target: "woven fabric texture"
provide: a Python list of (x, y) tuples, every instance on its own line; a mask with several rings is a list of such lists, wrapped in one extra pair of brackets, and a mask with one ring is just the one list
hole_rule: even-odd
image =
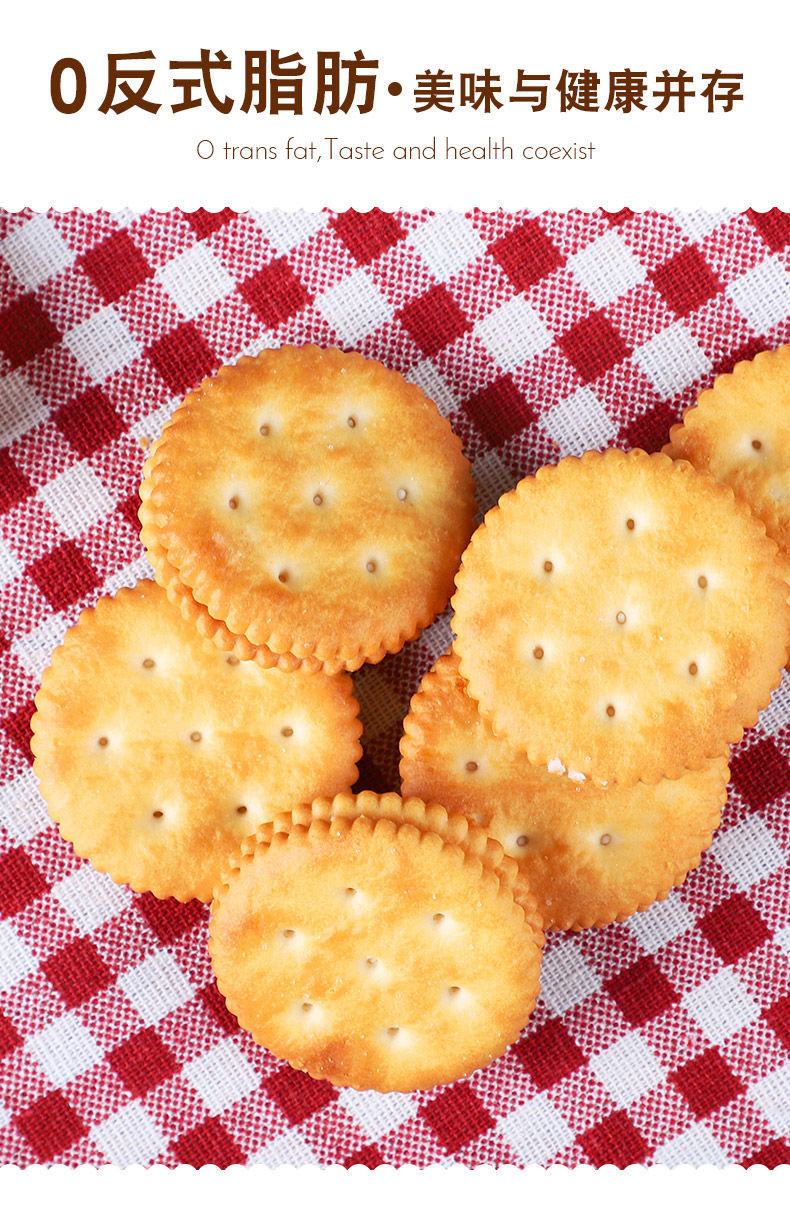
[[(382, 1096), (314, 1082), (256, 1046), (228, 1014), (213, 982), (206, 949), (207, 908), (133, 894), (77, 859), (49, 821), (31, 769), (29, 725), (37, 683), (52, 651), (83, 607), (149, 573), (140, 544), (136, 511), (144, 450), (185, 392), (222, 363), (279, 343), (311, 341), (357, 349), (404, 373), (431, 395), (464, 442), (484, 512), (522, 476), (563, 455), (614, 444), (655, 450), (700, 390), (739, 360), (790, 340), (790, 213), (763, 213), (281, 213), (0, 213), (0, 1163), (389, 1165), (766, 1164), (790, 1163), (790, 685), (786, 680), (733, 755), (730, 794), (720, 829), (698, 870), (664, 902), (606, 930), (548, 935), (540, 1001), (527, 1030), (503, 1057), (470, 1079), (423, 1094)], [(366, 735), (359, 787), (397, 789), (397, 747), (403, 715), (422, 675), (452, 639), (447, 613), (402, 652), (355, 675)]]

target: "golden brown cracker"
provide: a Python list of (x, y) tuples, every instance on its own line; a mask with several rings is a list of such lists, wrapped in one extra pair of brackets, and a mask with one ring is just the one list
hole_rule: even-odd
[(495, 730), (540, 766), (553, 761), (588, 777), (625, 783), (674, 778), (724, 753), (756, 719), (779, 681), (790, 635), (786, 585), (776, 546), (749, 508), (710, 476), (660, 454), (612, 450), (567, 458), (525, 479), (490, 511), (464, 554), (454, 599), (455, 648), (469, 691)]
[(184, 600), (184, 589), (205, 611), (201, 629), (211, 629), (210, 618), (230, 632), (223, 643), (246, 640), (264, 665), (279, 656), (318, 660), (327, 671), (357, 668), (366, 661), (376, 661), (417, 635), (447, 605), (460, 555), (473, 529), (475, 508), (470, 468), (448, 423), (419, 389), (394, 372), (358, 354), (309, 346), (268, 350), (225, 367), (187, 396), (165, 429), (146, 468), (141, 511), (144, 541), (151, 548), (154, 567)]
[(522, 909), (489, 869), (434, 833), (421, 833), (415, 826), (359, 816), (351, 821), (314, 819), (309, 826), (296, 825), (244, 857), (212, 904), (209, 947), (218, 985), (231, 1011), (259, 1043), (307, 1073), (341, 1086), (382, 1091), (409, 1091), (454, 1081), (489, 1063), (517, 1038), (534, 1006), (538, 990), (541, 951)]
[(77, 852), (119, 882), (164, 897), (209, 900), (230, 853), (272, 809), (348, 787), (357, 779), (361, 729), (350, 676), (270, 672), (218, 650), (194, 631), (154, 581), (144, 581), (88, 608), (66, 635), (43, 676), (32, 723), (35, 770), (52, 816)]
[(790, 558), (790, 344), (773, 351), (762, 352), (753, 359), (739, 362), (730, 373), (719, 376), (711, 387), (702, 392), (696, 404), (685, 412), (682, 422), (670, 429), (670, 440), (663, 452), (675, 459), (684, 459), (732, 487), (735, 493), (749, 503), (765, 524), (768, 533), (778, 544), (786, 558)]
[(662, 898), (696, 866), (719, 822), (729, 773), (725, 757), (675, 779), (624, 787), (613, 782), (605, 786), (535, 765), (493, 732), (470, 697), (453, 652), (439, 658), (413, 697), (401, 741), (402, 790), (405, 797), (417, 795), (474, 818), (519, 862), (547, 927), (576, 930), (622, 919)]

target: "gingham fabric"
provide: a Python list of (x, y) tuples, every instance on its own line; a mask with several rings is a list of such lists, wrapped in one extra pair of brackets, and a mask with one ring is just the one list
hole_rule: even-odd
[[(5, 1163), (281, 1165), (767, 1164), (790, 1163), (790, 680), (733, 754), (731, 790), (721, 827), (699, 869), (664, 902), (610, 929), (548, 936), (539, 1004), (521, 1040), (489, 1068), (453, 1085), (414, 1095), (378, 1096), (313, 1081), (254, 1045), (227, 1012), (212, 980), (206, 948), (207, 908), (133, 894), (79, 860), (50, 823), (30, 767), (29, 724), (37, 682), (52, 650), (83, 607), (148, 573), (138, 536), (137, 493), (145, 449), (186, 390), (225, 361), (283, 342), (311, 341), (359, 349), (417, 381), (452, 422), (473, 465), (482, 512), (526, 474), (562, 455), (614, 444), (656, 449), (699, 390), (740, 359), (790, 340), (790, 213), (674, 213), (236, 213), (0, 213), (0, 994), (0, 1160)], [(395, 788), (400, 722), (419, 679), (452, 638), (447, 613), (401, 653), (356, 675), (366, 735), (359, 787)]]

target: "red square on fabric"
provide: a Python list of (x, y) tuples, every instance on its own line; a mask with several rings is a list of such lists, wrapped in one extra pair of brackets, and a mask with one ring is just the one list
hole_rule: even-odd
[(216, 1022), (226, 1035), (238, 1032), (239, 1026), (236, 1017), (229, 1011), (225, 999), (221, 994), (214, 980), (213, 980), (198, 992), (198, 997), (204, 1004)]
[(717, 1049), (713, 1047), (669, 1075), (669, 1079), (678, 1089), (697, 1118), (703, 1118), (732, 1100), (745, 1090), (745, 1085), (739, 1081)]
[(152, 275), (153, 271), (127, 231), (123, 230), (114, 233), (106, 239), (78, 257), (78, 264), (93, 282), (106, 304), (113, 304)]
[(688, 246), (650, 274), (656, 288), (672, 310), (679, 316), (685, 316), (699, 307), (722, 290), (722, 286), (697, 246)]
[(266, 1079), (263, 1086), (281, 1110), (290, 1125), (297, 1125), (331, 1103), (337, 1096), (337, 1091), (332, 1084), (324, 1080), (315, 1080), (287, 1065)]
[(4, 449), (0, 451), (0, 514), (5, 513), (33, 493), (34, 489), (26, 476), (14, 462), (8, 450)]
[(0, 313), (0, 348), (5, 354), (14, 369), (40, 354), (59, 341), (61, 335), (32, 292), (20, 298)]
[(784, 1164), (790, 1164), (790, 1147), (782, 1140), (777, 1138), (772, 1140), (742, 1162), (742, 1167), (750, 1167), (754, 1165), (762, 1165), (767, 1168), (774, 1168)]
[(509, 374), (505, 374), (477, 392), (464, 403), (464, 407), (480, 433), (491, 447), (498, 447), (532, 423), (538, 412), (524, 397)]
[(765, 739), (759, 741), (749, 749), (741, 752), (732, 760), (731, 769), (733, 783), (752, 809), (761, 809), (778, 798), (790, 792), (790, 764), (772, 740)]
[(559, 345), (586, 384), (612, 368), (630, 354), (630, 350), (603, 311), (597, 311), (576, 324), (559, 339)]
[(215, 1165), (221, 1168), (226, 1168), (233, 1164), (244, 1163), (245, 1156), (230, 1134), (217, 1117), (211, 1117), (182, 1136), (171, 1146), (176, 1158), (181, 1163), (196, 1168), (206, 1165)]
[(10, 917), (19, 912), (47, 890), (47, 882), (22, 848), (15, 848), (0, 857), (0, 917)]
[(625, 222), (633, 217), (635, 213), (629, 208), (623, 208), (615, 212), (603, 211), (603, 215), (611, 226), (614, 227)]
[(383, 212), (376, 207), (367, 212), (360, 212), (349, 210), (334, 217), (330, 222), (331, 226), (358, 263), (362, 265), (367, 264), (398, 242), (405, 235), (404, 230), (392, 214)]
[(765, 341), (753, 335), (744, 345), (722, 357), (713, 368), (712, 374), (718, 375), (731, 372), (738, 362), (751, 360), (760, 352), (766, 349)]
[(641, 1162), (645, 1159), (650, 1149), (645, 1140), (624, 1111), (620, 1110), (612, 1113), (580, 1136), (578, 1141), (593, 1164), (598, 1167), (608, 1164), (621, 1168)]
[(790, 993), (782, 997), (763, 1013), (767, 1023), (786, 1048), (790, 1050)]
[(140, 531), (139, 509), (141, 505), (140, 497), (138, 491), (134, 491), (116, 505), (116, 510), (131, 527), (136, 532)]
[(107, 397), (98, 386), (93, 386), (53, 413), (53, 419), (61, 432), (82, 459), (88, 457), (123, 434), (126, 426), (123, 419)]
[(351, 1157), (344, 1162), (344, 1167), (348, 1168), (358, 1165), (373, 1169), (385, 1163), (384, 1159), (375, 1144), (368, 1144), (354, 1153)]
[(74, 540), (70, 539), (33, 561), (27, 568), (27, 573), (54, 610), (64, 610), (98, 588), (101, 581), (95, 569)]
[(497, 1124), (468, 1082), (464, 1081), (453, 1085), (434, 1098), (426, 1102), (420, 1109), (420, 1115), (431, 1128), (448, 1153), (452, 1154)]
[(658, 452), (668, 442), (670, 427), (679, 420), (678, 412), (666, 404), (661, 404), (645, 412), (627, 424), (619, 433), (619, 443), (626, 448), (640, 448), (648, 452)]
[(17, 1115), (15, 1123), (41, 1162), (50, 1161), (87, 1133), (87, 1129), (77, 1113), (71, 1108), (62, 1092), (58, 1090), (50, 1093)]
[(268, 329), (273, 329), (285, 322), (302, 310), (313, 299), (284, 256), (280, 257), (265, 266), (245, 281), (239, 288), (242, 297)]
[(4, 1013), (0, 1012), (0, 1057), (5, 1056), (23, 1043), (23, 1039), (10, 1020)]
[(631, 1025), (639, 1026), (660, 1015), (677, 1000), (678, 996), (670, 982), (650, 957), (644, 957), (605, 982), (604, 988)]
[(107, 1057), (114, 1070), (133, 1096), (140, 1097), (163, 1082), (178, 1070), (179, 1065), (177, 1060), (153, 1028), (145, 1028), (111, 1051)]
[(2, 720), (2, 728), (31, 765), (33, 758), (30, 746), (32, 734), (31, 725), (31, 719), (35, 709), (35, 703), (30, 699), (12, 712)]
[(698, 922), (700, 930), (726, 964), (732, 963), (759, 946), (769, 936), (769, 929), (757, 911), (743, 894), (737, 894), (715, 907)]
[(517, 291), (523, 291), (531, 286), (565, 263), (565, 257), (552, 243), (537, 219), (529, 219), (489, 246), (489, 251), (503, 269)]
[(415, 343), (426, 357), (431, 357), (471, 328), (472, 324), (444, 284), (437, 284), (398, 311), (397, 316)]
[(113, 979), (109, 967), (99, 955), (91, 940), (86, 937), (71, 943), (43, 962), (42, 971), (64, 1000), (68, 1008), (77, 1007), (110, 984)]
[(759, 212), (749, 209), (747, 215), (772, 252), (776, 252), (785, 248), (790, 242), (790, 214), (775, 208), (765, 212)]
[(152, 893), (135, 894), (135, 905), (159, 940), (163, 944), (173, 943), (198, 923), (207, 920), (207, 907), (196, 900), (182, 903), (172, 898), (158, 899)]
[(215, 212), (201, 208), (191, 212), (184, 212), (183, 216), (200, 239), (204, 238), (215, 232), (236, 218), (237, 213), (228, 207)]
[(174, 394), (184, 394), (214, 370), (218, 361), (206, 340), (193, 322), (185, 322), (153, 343), (145, 352), (164, 382)]
[(561, 1020), (555, 1018), (530, 1033), (513, 1047), (514, 1053), (539, 1089), (549, 1088), (572, 1073), (586, 1061), (586, 1056), (567, 1031)]

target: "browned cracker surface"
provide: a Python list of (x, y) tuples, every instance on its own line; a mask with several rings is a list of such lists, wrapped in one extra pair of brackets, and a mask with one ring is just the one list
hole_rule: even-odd
[(492, 731), (469, 696), (453, 653), (440, 657), (412, 699), (401, 742), (401, 772), (404, 797), (419, 795), (477, 820), (517, 860), (528, 881), (547, 927), (579, 929), (624, 918), (667, 894), (697, 864), (717, 825), (726, 796), (728, 769), (725, 757), (676, 779), (626, 787), (612, 783), (604, 787), (536, 766)]
[(420, 632), (447, 603), (461, 552), (472, 532), (475, 509), (470, 469), (449, 424), (419, 389), (380, 364), (356, 354), (309, 346), (268, 350), (225, 367), (187, 396), (165, 429), (146, 468), (141, 518), (155, 569), (186, 605), (185, 592), (207, 612), (200, 629), (212, 634), (210, 619), (225, 626), (230, 635), (220, 645), (247, 640), (261, 664), (277, 664), (277, 657), (318, 660), (327, 670), (352, 669), (396, 650)]
[(77, 852), (121, 883), (164, 897), (209, 900), (230, 853), (272, 809), (349, 787), (356, 779), (361, 725), (349, 675), (283, 674), (223, 653), (199, 635), (153, 581), (143, 581), (85, 611), (54, 654), (42, 680), (33, 717), (35, 770), (52, 816)]
[(209, 948), (219, 987), (230, 1009), (258, 1042), (312, 1076), (359, 1089), (409, 1091), (455, 1080), (487, 1064), (517, 1038), (534, 1005), (538, 990), (541, 950), (518, 902), (483, 863), (431, 832), (423, 833), (412, 825), (358, 816), (353, 821), (316, 819), (308, 826), (295, 825), (243, 857), (213, 901)]
[(465, 552), (452, 605), (460, 669), (483, 716), (535, 764), (558, 763), (585, 776), (626, 783), (676, 777), (724, 753), (756, 719), (780, 679), (790, 634), (784, 567), (762, 524), (730, 490), (685, 462), (673, 462), (665, 455), (613, 450), (566, 459), (525, 479), (490, 511)]
[(767, 531), (777, 542), (786, 556), (790, 557), (790, 344), (773, 351), (760, 353), (752, 360), (739, 362), (730, 373), (719, 376), (711, 387), (700, 394), (697, 404), (686, 412), (682, 422), (671, 429), (669, 443), (664, 450), (670, 457), (687, 459), (697, 468), (709, 471), (717, 480), (729, 484), (737, 494), (747, 501), (766, 524)]

